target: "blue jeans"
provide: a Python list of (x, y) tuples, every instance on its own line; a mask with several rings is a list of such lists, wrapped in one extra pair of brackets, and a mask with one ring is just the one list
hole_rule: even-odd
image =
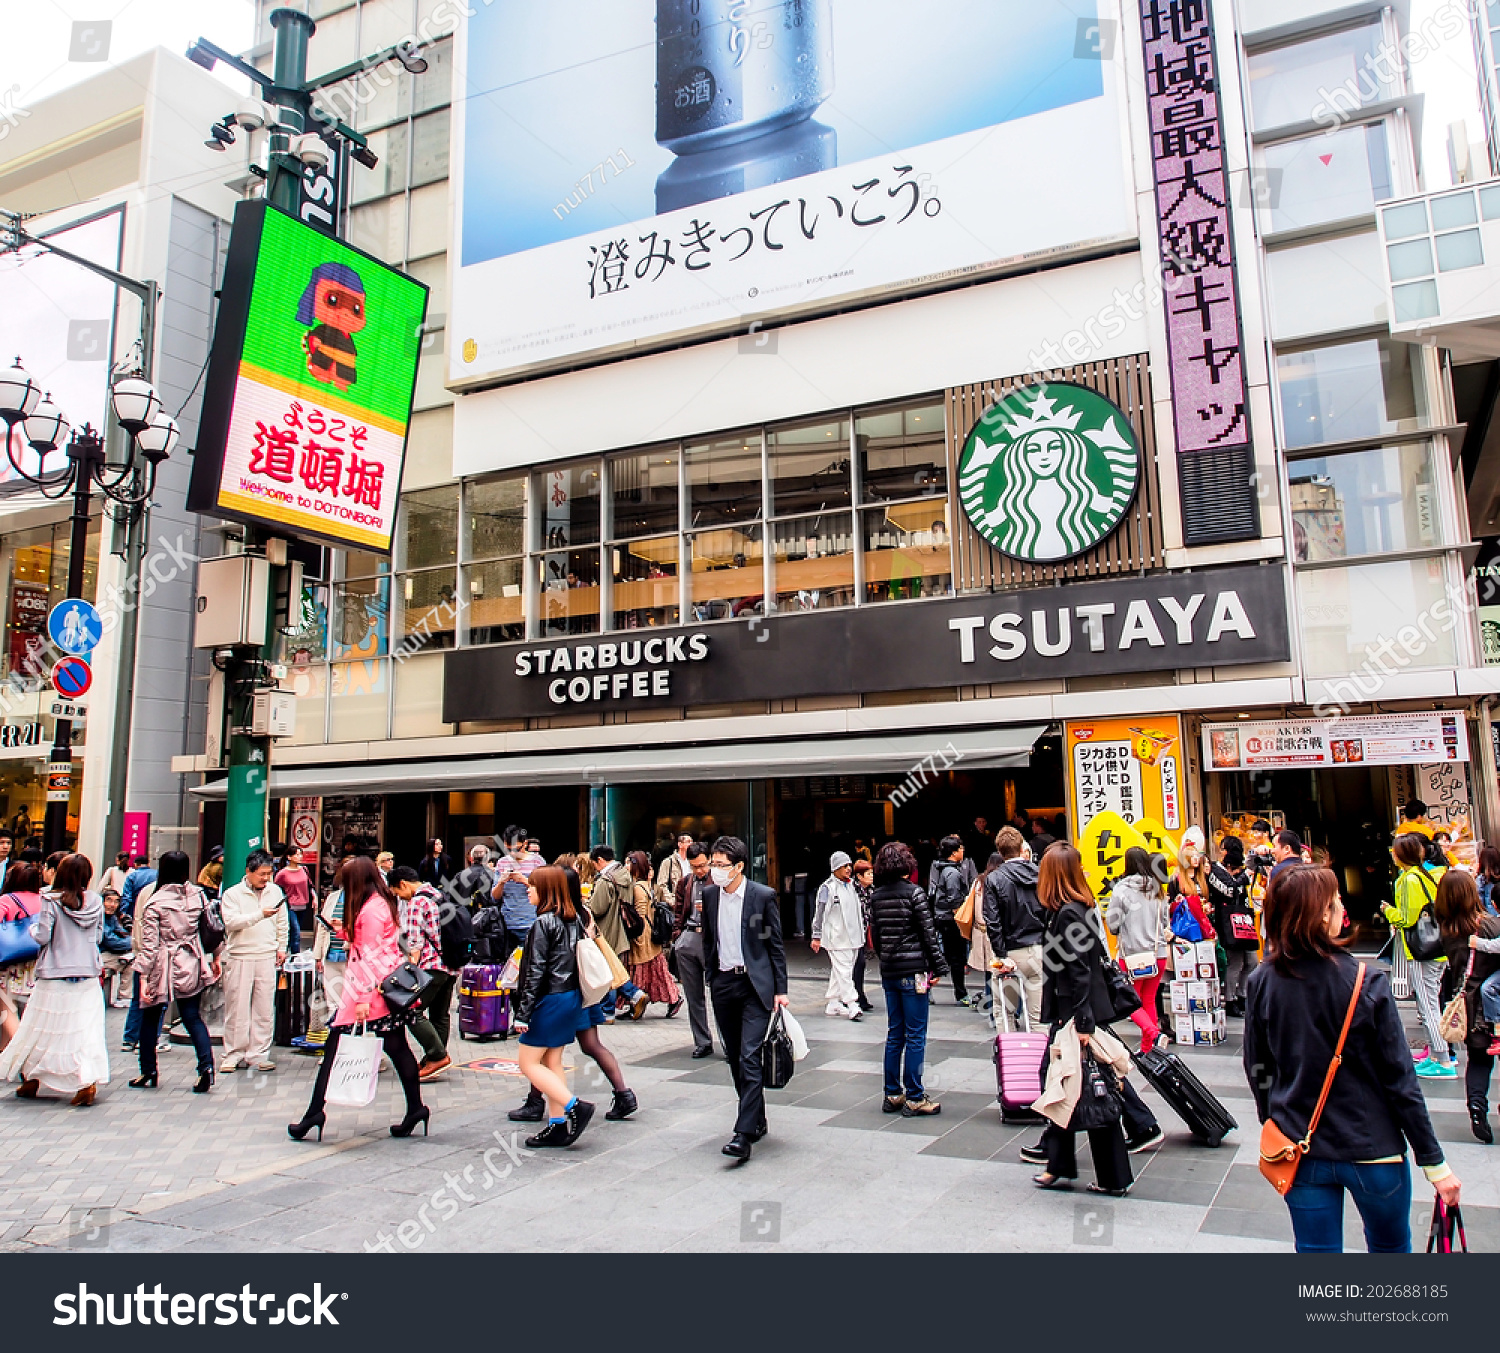
[(1411, 1253), (1410, 1215), (1412, 1199), (1411, 1173), (1405, 1157), (1398, 1163), (1367, 1164), (1306, 1158), (1299, 1168), (1294, 1185), (1286, 1196), (1298, 1252), (1343, 1252), (1344, 1191), (1351, 1193), (1362, 1220), (1369, 1253)]
[(888, 1018), (888, 1029), (884, 1065), (885, 1094), (891, 1098), (905, 1093), (908, 1099), (924, 1098), (922, 1077), (931, 1001), (927, 992), (917, 993), (915, 976), (883, 979)]
[(1500, 1023), (1500, 969), (1482, 982), (1479, 990), (1484, 1018), (1492, 1023)]
[(123, 1042), (135, 1044), (139, 1041), (141, 1026), (140, 979), (138, 974), (133, 976), (132, 985), (132, 995), (126, 1017), (123, 1033)]

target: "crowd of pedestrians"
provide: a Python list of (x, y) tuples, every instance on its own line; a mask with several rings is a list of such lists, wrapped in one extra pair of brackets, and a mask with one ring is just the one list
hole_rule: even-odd
[[(1384, 912), (1421, 1013), (1421, 1046), (1410, 1047), (1384, 967), (1351, 957), (1337, 875), (1312, 861), (1295, 835), (1258, 822), (1246, 841), (1227, 834), (1212, 848), (1192, 831), (1172, 858), (1132, 847), (1112, 881), (1096, 894), (1070, 842), (1008, 823), (990, 838), (942, 837), (924, 884), (914, 852), (898, 840), (856, 854), (834, 850), (805, 920), (812, 954), (827, 964), (824, 1014), (856, 1023), (874, 1008), (865, 991), (866, 962), (877, 962), (886, 1015), (882, 1112), (919, 1118), (942, 1113), (924, 1082), (929, 1019), (938, 993), (987, 1016), (998, 1036), (1013, 1025), (1046, 1034), (1033, 1108), (1045, 1124), (1040, 1139), (1020, 1149), (1042, 1190), (1071, 1189), (1078, 1174), (1076, 1136), (1088, 1136), (1098, 1192), (1124, 1197), (1133, 1184), (1131, 1156), (1158, 1146), (1164, 1133), (1135, 1088), (1135, 1070), (1170, 1047), (1174, 1016), (1163, 993), (1175, 942), (1187, 936), (1218, 946), (1226, 1013), (1243, 1021), (1243, 1061), (1260, 1120), (1293, 1143), (1299, 1167), (1285, 1192), (1299, 1250), (1340, 1249), (1344, 1193), (1356, 1202), (1371, 1250), (1410, 1247), (1408, 1146), (1441, 1200), (1456, 1203), (1460, 1188), (1431, 1128), (1418, 1078), (1455, 1078), (1461, 1048), (1473, 1135), (1490, 1144), (1489, 1087), (1500, 1045), (1500, 851), (1485, 850), (1478, 876), (1452, 866), (1414, 803), (1392, 845), (1394, 901)], [(166, 1021), (178, 1023), (195, 1048), (197, 1094), (244, 1068), (272, 1072), (277, 988), (299, 948), (315, 976), (320, 1029), (300, 1042), (322, 1052), (308, 1108), (287, 1133), (322, 1138), (342, 1044), (355, 1033), (377, 1037), (401, 1084), (406, 1114), (389, 1132), (403, 1138), (431, 1122), (421, 1087), (451, 1067), (452, 1010), (474, 962), (498, 972), (530, 1094), (508, 1117), (538, 1125), (529, 1148), (572, 1147), (588, 1129), (597, 1107), (569, 1090), (562, 1052), (575, 1042), (612, 1087), (605, 1120), (629, 1119), (640, 1104), (602, 1033), (610, 1023), (687, 1010), (694, 1057), (727, 1059), (738, 1105), (724, 1155), (743, 1163), (767, 1134), (764, 1045), (789, 997), (780, 897), (750, 876), (743, 840), (679, 835), (660, 859), (599, 844), (549, 863), (525, 828), (508, 827), (493, 847), (476, 843), (457, 861), (434, 839), (414, 867), (350, 849), (324, 897), (297, 850), (250, 851), (241, 879), (225, 880), (220, 850), (194, 875), (186, 853), (117, 860), (93, 888), (93, 865), (79, 853), (9, 860), (10, 839), (0, 840), (0, 922), (28, 929), (35, 951), (0, 968), (0, 1076), (23, 1098), (60, 1095), (87, 1107), (110, 1078), (104, 1010), (130, 993), (124, 1045), (140, 1059), (130, 1089), (157, 1090)], [(212, 996), (222, 1005), (222, 1052), (215, 1060), (206, 1011)], [(1114, 1026), (1134, 1023), (1130, 1047)]]

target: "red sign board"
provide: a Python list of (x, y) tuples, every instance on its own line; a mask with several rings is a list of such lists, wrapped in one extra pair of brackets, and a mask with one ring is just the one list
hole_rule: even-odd
[(10, 634), (8, 644), (9, 672), (29, 674), (41, 671), (46, 643), (45, 634), (50, 595), (46, 587), (14, 582), (11, 588), (9, 611)]

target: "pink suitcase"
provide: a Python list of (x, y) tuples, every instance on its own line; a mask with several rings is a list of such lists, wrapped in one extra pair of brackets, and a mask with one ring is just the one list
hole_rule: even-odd
[(1001, 1107), (1002, 1120), (1009, 1123), (1038, 1122), (1042, 1117), (1030, 1108), (1042, 1091), (1042, 1067), (1048, 1041), (1047, 1034), (1032, 1032), (1023, 1002), (1022, 1017), (1025, 1027), (1023, 1031), (1007, 1031), (1010, 1007), (1002, 984), (1001, 997), (997, 1004), (1000, 1027), (995, 1040), (995, 1060), (997, 1083), (997, 1097)]

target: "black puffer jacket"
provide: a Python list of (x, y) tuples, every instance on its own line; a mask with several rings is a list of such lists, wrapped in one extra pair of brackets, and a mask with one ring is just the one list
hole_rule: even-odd
[(575, 949), (582, 931), (577, 921), (565, 922), (554, 912), (541, 913), (528, 934), (523, 952), (515, 1008), (515, 1020), (520, 1023), (529, 1023), (541, 999), (547, 995), (579, 989)]
[(952, 860), (940, 860), (933, 865), (931, 880), (931, 903), (935, 916), (951, 916), (964, 901), (968, 890), (969, 883), (962, 865)]
[(1108, 1024), (1115, 1016), (1102, 965), (1110, 961), (1096, 912), (1076, 902), (1068, 902), (1050, 915), (1046, 930), (1044, 976), (1041, 1006), (1042, 1021), (1058, 1027), (1072, 1018), (1077, 1032), (1091, 1034), (1099, 1024)]
[(871, 928), (883, 978), (901, 978), (921, 973), (946, 975), (948, 968), (936, 930), (932, 907), (924, 891), (907, 880), (877, 885), (871, 893), (869, 904)]
[(982, 913), (992, 950), (997, 954), (1041, 944), (1045, 931), (1045, 914), (1038, 900), (1036, 891), (1039, 873), (1036, 863), (1013, 857), (986, 876), (982, 900)]

